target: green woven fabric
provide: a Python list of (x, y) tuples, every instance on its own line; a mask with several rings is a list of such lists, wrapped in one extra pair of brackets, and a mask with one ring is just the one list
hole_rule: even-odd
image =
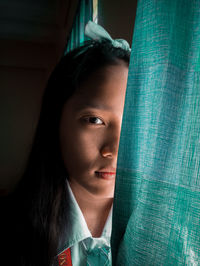
[(137, 10), (133, 40), (126, 98), (119, 150), (117, 175), (114, 204), (112, 239), (112, 245), (113, 265), (125, 266), (132, 265), (200, 265), (200, 0), (139, 0)]
[(66, 53), (74, 49), (75, 48), (80, 46), (84, 41), (89, 40), (90, 39), (85, 36), (85, 26), (89, 20), (93, 20), (93, 0), (79, 0), (79, 3), (75, 18), (73, 24), (71, 33), (69, 39), (67, 43), (67, 47), (65, 53)]

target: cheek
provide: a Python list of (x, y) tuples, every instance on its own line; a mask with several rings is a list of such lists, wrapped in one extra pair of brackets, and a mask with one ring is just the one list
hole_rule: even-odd
[(94, 134), (94, 131), (90, 130), (84, 130), (80, 128), (74, 128), (74, 130), (71, 129), (68, 133), (66, 132), (65, 136), (62, 142), (63, 144), (61, 148), (62, 152), (63, 159), (66, 167), (69, 173), (70, 174), (81, 171), (89, 171), (97, 162), (99, 157), (100, 139), (98, 135), (99, 134)]

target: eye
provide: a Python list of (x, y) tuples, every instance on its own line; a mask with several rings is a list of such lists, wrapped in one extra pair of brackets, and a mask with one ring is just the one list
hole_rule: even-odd
[(94, 124), (101, 125), (105, 123), (99, 118), (97, 117), (87, 117), (86, 116), (85, 121), (91, 124)]

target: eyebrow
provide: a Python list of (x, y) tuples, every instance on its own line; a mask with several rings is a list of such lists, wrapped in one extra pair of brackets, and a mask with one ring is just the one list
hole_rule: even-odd
[(111, 111), (113, 109), (103, 104), (87, 103), (83, 103), (85, 104), (81, 104), (76, 108), (78, 111), (89, 108), (101, 110)]

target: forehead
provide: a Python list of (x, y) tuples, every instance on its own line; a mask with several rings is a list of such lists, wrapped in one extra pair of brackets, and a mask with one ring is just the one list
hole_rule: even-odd
[(118, 65), (114, 65), (105, 67), (99, 70), (94, 73), (86, 80), (79, 86), (76, 93), (72, 96), (72, 100), (77, 103), (80, 108), (94, 105), (94, 106), (100, 106), (104, 105), (105, 108), (110, 108), (118, 104), (123, 104), (125, 95), (127, 79), (128, 71), (128, 67), (122, 63)]

